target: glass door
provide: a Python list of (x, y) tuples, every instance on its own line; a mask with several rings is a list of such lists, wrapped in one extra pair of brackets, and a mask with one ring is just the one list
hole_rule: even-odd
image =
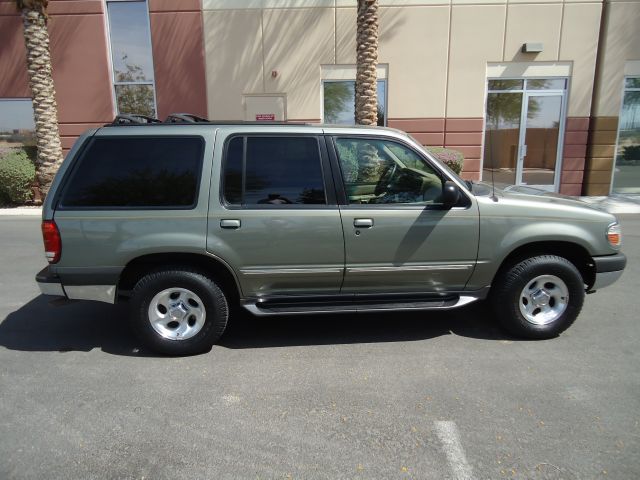
[(525, 97), (525, 106), (526, 110), (523, 115), (525, 124), (523, 140), (520, 146), (520, 157), (518, 177), (518, 184), (533, 186), (550, 190), (555, 190), (556, 180), (559, 175), (557, 168), (559, 164), (560, 128), (562, 121), (563, 94), (554, 94), (532, 93), (526, 92)]
[(566, 78), (557, 79), (509, 79), (489, 80), (488, 84), (484, 148), (483, 181), (494, 182), (501, 187), (512, 185), (525, 185), (557, 192), (559, 185), (565, 112), (566, 108)]

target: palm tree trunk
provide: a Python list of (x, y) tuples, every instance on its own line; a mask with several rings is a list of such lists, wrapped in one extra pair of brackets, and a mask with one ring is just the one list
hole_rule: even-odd
[(49, 45), (49, 37), (47, 27), (46, 2), (20, 2), (23, 21), (25, 42), (27, 54), (27, 65), (33, 105), (37, 143), (36, 176), (37, 182), (42, 194), (46, 195), (49, 189), (54, 176), (63, 159), (61, 143), (57, 118), (57, 111)]
[(357, 17), (357, 70), (355, 88), (355, 109), (356, 123), (364, 125), (377, 125), (377, 76), (378, 46), (378, 0), (358, 0)]

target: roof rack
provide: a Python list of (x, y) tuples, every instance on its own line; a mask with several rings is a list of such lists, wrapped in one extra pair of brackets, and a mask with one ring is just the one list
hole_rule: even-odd
[(196, 123), (209, 122), (209, 120), (199, 116), (193, 114), (187, 113), (173, 113), (168, 115), (164, 122), (165, 123)]
[(118, 114), (115, 118), (111, 124), (112, 125), (144, 124), (162, 123), (156, 118), (138, 114)]
[(130, 126), (153, 125), (173, 125), (204, 124), (216, 126), (221, 125), (258, 125), (273, 126), (277, 125), (300, 126), (316, 126), (312, 123), (305, 122), (273, 121), (257, 121), (235, 120), (211, 120), (188, 113), (170, 113), (164, 121), (144, 115), (138, 114), (118, 114), (111, 123), (105, 124), (105, 127), (114, 126)]

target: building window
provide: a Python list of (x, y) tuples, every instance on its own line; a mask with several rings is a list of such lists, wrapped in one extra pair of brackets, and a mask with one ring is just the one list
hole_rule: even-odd
[[(355, 80), (323, 80), (323, 111), (324, 115), (323, 122), (332, 124), (351, 125), (355, 125)], [(377, 125), (382, 126), (386, 126), (386, 80), (377, 80), (378, 118)]]
[(156, 116), (155, 86), (149, 17), (146, 1), (108, 1), (107, 7), (114, 89), (117, 113), (122, 114), (126, 113), (147, 115), (152, 117)]
[(616, 152), (615, 167), (612, 189), (614, 193), (627, 193), (640, 194), (640, 77), (626, 77), (625, 81), (620, 119)]
[(5, 151), (10, 149), (21, 148), (26, 150), (30, 153), (35, 153), (35, 148), (36, 142), (34, 117), (31, 99), (0, 99), (0, 156)]

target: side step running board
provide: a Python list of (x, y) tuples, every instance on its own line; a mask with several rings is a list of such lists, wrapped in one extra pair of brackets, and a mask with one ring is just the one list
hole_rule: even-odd
[(243, 307), (256, 316), (281, 315), (301, 315), (306, 314), (372, 312), (421, 310), (443, 310), (457, 308), (471, 303), (479, 299), (479, 297), (469, 296), (450, 295), (446, 296), (416, 299), (404, 298), (397, 298), (355, 299), (351, 297), (322, 300), (286, 298), (259, 300), (247, 300), (242, 302)]

